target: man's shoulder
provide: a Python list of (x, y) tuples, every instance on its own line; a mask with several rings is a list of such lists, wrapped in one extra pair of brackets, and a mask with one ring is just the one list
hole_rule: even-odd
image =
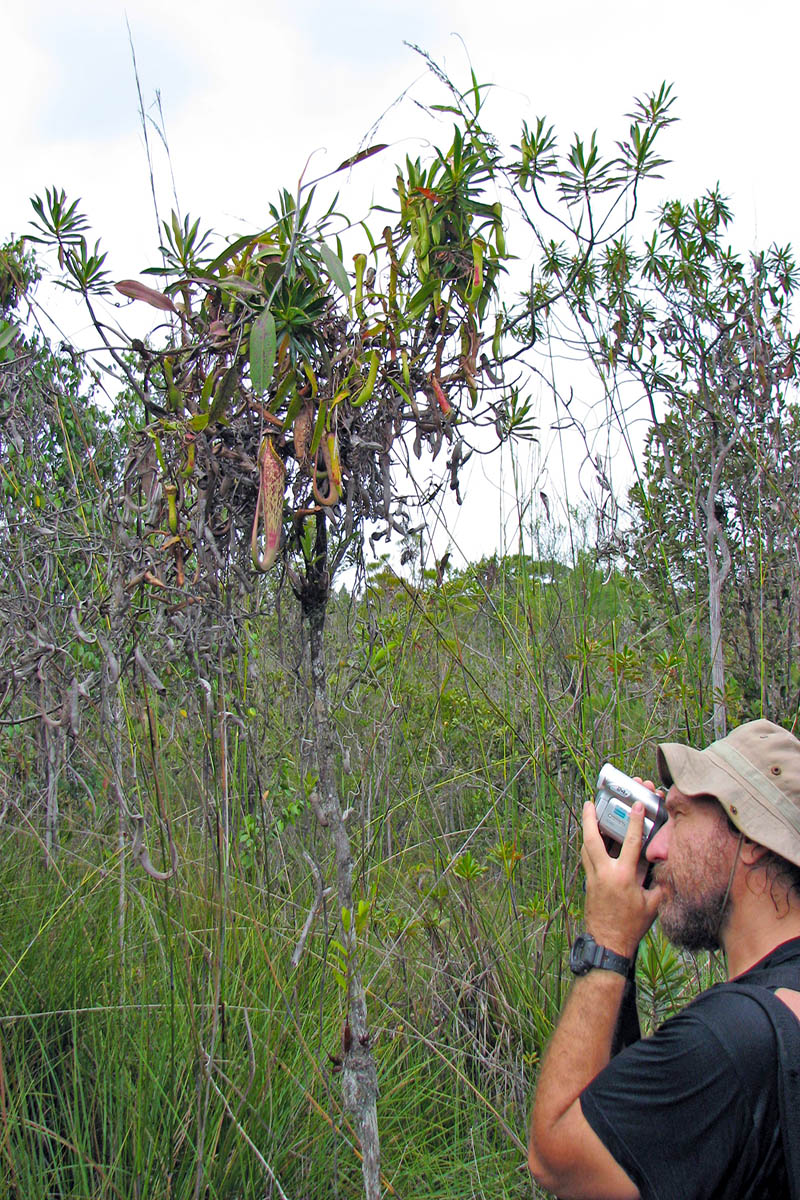
[(737, 982), (720, 982), (697, 994), (675, 1018), (689, 1016), (707, 1021), (721, 1016), (730, 1011), (759, 1013), (760, 1007), (748, 993), (749, 989), (745, 989)]
[(764, 1056), (774, 1053), (776, 1045), (773, 1025), (766, 1011), (754, 996), (737, 983), (719, 983), (701, 993), (679, 1013), (665, 1022), (657, 1032), (656, 1037), (666, 1035), (687, 1037), (696, 1047), (699, 1042), (708, 1044), (711, 1053), (718, 1045), (741, 1066), (742, 1059), (757, 1064), (761, 1063)]

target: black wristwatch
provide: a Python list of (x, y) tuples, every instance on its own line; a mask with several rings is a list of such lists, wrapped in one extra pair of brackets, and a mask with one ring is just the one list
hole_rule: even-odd
[(590, 934), (582, 933), (577, 936), (570, 951), (569, 968), (576, 975), (581, 976), (596, 968), (614, 971), (626, 977), (630, 974), (635, 960), (625, 957), (598, 944)]

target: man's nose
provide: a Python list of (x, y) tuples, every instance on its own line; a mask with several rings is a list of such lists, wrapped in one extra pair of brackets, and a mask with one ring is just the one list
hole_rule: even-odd
[(647, 861), (653, 863), (667, 859), (669, 837), (668, 833), (669, 819), (661, 825), (648, 844), (645, 852)]

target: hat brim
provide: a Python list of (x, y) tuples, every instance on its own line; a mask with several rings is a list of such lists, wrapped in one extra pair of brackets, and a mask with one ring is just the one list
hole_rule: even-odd
[(668, 743), (657, 746), (657, 764), (662, 783), (668, 788), (674, 783), (683, 794), (692, 797), (708, 795), (725, 804), (726, 798), (734, 799), (730, 794), (734, 787), (738, 790), (741, 785), (733, 780), (729, 773), (719, 761), (712, 758), (708, 750), (701, 751), (679, 743)]

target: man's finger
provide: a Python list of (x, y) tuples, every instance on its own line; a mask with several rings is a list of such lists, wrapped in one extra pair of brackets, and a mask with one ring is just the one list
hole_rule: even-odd
[(636, 801), (632, 807), (628, 825), (620, 854), (620, 859), (635, 865), (641, 856), (645, 810), (642, 802)]
[(599, 829), (595, 804), (591, 801), (586, 801), (583, 807), (582, 818), (584, 863), (587, 858), (594, 865), (608, 855)]

